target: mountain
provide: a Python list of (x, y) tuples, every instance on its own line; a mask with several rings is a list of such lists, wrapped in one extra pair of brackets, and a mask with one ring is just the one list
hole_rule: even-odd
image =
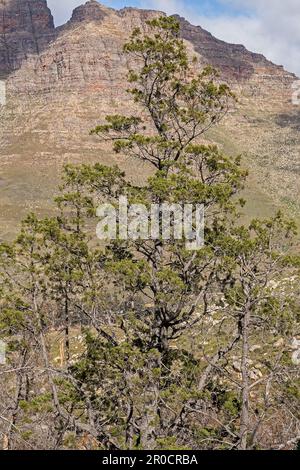
[[(89, 137), (89, 130), (101, 121), (106, 114), (126, 112), (130, 114), (137, 111), (126, 91), (127, 86), (126, 77), (129, 68), (135, 65), (122, 53), (122, 47), (135, 27), (146, 28), (146, 20), (161, 14), (160, 12), (126, 8), (118, 11), (101, 5), (93, 0), (75, 9), (71, 18), (65, 25), (55, 28), (46, 0), (0, 0), (0, 76), (6, 83), (6, 106), (0, 106), (0, 170), (1, 238), (11, 237), (21, 217), (31, 210), (36, 210), (42, 214), (51, 211), (51, 199), (57, 187), (62, 164), (66, 162), (89, 162), (120, 163), (131, 178), (141, 178), (146, 172), (143, 166), (116, 156), (95, 137)], [(179, 16), (183, 36), (191, 55), (198, 55), (200, 67), (208, 63), (218, 68), (222, 77), (234, 90), (239, 102), (219, 128), (207, 136), (210, 140), (219, 143), (230, 154), (244, 154), (244, 163), (250, 170), (249, 185), (246, 192), (249, 202), (245, 210), (248, 215), (267, 215), (276, 208), (283, 206), (298, 217), (300, 213), (300, 195), (299, 180), (300, 164), (299, 109), (292, 104), (293, 84), (298, 78), (258, 54), (251, 53), (241, 45), (232, 45), (217, 39), (199, 26), (194, 26)]]
[(30, 0), (26, 1), (14, 0), (0, 0), (0, 77), (5, 78), (7, 75), (20, 67), (23, 61), (27, 59), (29, 55), (34, 54), (38, 55), (49, 43), (55, 37), (55, 30), (53, 18), (45, 0)]

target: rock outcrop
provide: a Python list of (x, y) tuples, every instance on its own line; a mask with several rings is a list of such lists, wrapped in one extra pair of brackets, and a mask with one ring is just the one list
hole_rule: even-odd
[[(273, 64), (262, 55), (248, 51), (243, 45), (230, 44), (216, 38), (210, 33), (205, 30), (200, 26), (196, 26), (192, 25), (186, 20), (180, 16), (176, 16), (180, 23), (183, 38), (192, 43), (195, 49), (209, 64), (213, 65), (231, 80), (247, 80), (259, 70), (259, 72), (268, 71), (276, 75), (280, 75), (284, 74), (283, 67)], [(292, 75), (287, 73), (288, 76)]]
[(27, 59), (30, 54), (39, 54), (48, 44), (54, 37), (55, 29), (52, 15), (45, 0), (0, 0), (0, 75), (4, 76), (20, 67), (23, 61)]
[(90, 21), (101, 21), (114, 10), (103, 7), (105, 6), (100, 6), (96, 0), (91, 0), (85, 4), (78, 7), (74, 9), (70, 22), (71, 24)]

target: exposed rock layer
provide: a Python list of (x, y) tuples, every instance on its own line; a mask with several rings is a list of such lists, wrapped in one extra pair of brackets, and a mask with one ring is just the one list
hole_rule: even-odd
[(30, 54), (39, 54), (48, 44), (54, 37), (55, 33), (53, 18), (51, 12), (47, 6), (46, 0), (0, 0), (0, 75), (4, 76), (20, 67), (23, 61), (27, 59)]

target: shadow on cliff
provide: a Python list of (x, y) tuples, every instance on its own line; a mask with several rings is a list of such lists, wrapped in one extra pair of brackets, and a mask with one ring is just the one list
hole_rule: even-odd
[(23, 49), (22, 54), (20, 54), (20, 49), (12, 43), (6, 42), (4, 46), (0, 36), (0, 80), (6, 80), (11, 74), (15, 72), (21, 68), (23, 63), (27, 61), (30, 58), (34, 57), (38, 57), (42, 52), (48, 48), (49, 44), (55, 40), (58, 36), (58, 32), (55, 28), (51, 34), (49, 33), (42, 38), (42, 41), (38, 41), (38, 46), (35, 47), (35, 49), (31, 48), (26, 50)]
[(0, 79), (5, 79), (12, 73), (19, 69), (24, 61), (33, 56), (39, 56), (57, 36), (52, 13), (44, 0), (10, 0), (6, 2), (0, 2)]
[(294, 111), (293, 113), (284, 113), (277, 115), (275, 121), (278, 126), (282, 128), (291, 128), (296, 131), (300, 131), (300, 107), (299, 105), (299, 109)]

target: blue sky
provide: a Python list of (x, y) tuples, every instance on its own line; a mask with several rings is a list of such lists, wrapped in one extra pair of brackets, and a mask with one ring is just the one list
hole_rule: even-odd
[[(262, 53), (269, 59), (280, 65), (284, 65), (286, 69), (300, 75), (300, 0), (160, 0), (102, 0), (101, 3), (107, 6), (118, 9), (127, 6), (156, 9), (164, 11), (169, 14), (177, 13), (188, 19), (191, 23), (200, 25), (219, 38), (228, 42), (242, 44), (252, 51)], [(85, 2), (85, 0), (47, 0), (52, 11), (57, 25), (65, 22), (70, 18), (73, 8)]]
[[(238, 6), (231, 5), (227, 5), (223, 2), (216, 0), (191, 0), (185, 2), (185, 5), (188, 6), (195, 11), (199, 13), (206, 14), (212, 16), (218, 15), (230, 12), (230, 14), (236, 14), (242, 11)], [(139, 8), (143, 8), (147, 3), (151, 4), (151, 2), (147, 2), (139, 0), (131, 0), (123, 1), (121, 0), (109, 1), (102, 0), (102, 3), (108, 6), (115, 8), (122, 8), (129, 5), (131, 6), (135, 6)]]
[[(213, 16), (226, 14), (235, 15), (245, 12), (245, 8), (241, 8), (233, 2), (228, 2), (221, 0), (190, 0), (184, 2), (185, 8), (186, 8), (199, 14), (204, 14), (208, 16)], [(119, 9), (128, 6), (143, 8), (157, 8), (156, 4), (159, 5), (161, 4), (164, 9), (173, 8), (175, 11), (177, 4), (184, 3), (171, 0), (160, 1), (150, 0), (102, 0), (100, 3), (113, 8)], [(55, 15), (58, 23), (64, 22), (66, 18), (68, 18), (73, 8), (78, 5), (84, 3), (84, 0), (64, 0), (64, 2), (60, 2), (60, 0), (48, 0), (48, 4), (52, 7), (53, 11), (57, 10), (59, 12)]]

